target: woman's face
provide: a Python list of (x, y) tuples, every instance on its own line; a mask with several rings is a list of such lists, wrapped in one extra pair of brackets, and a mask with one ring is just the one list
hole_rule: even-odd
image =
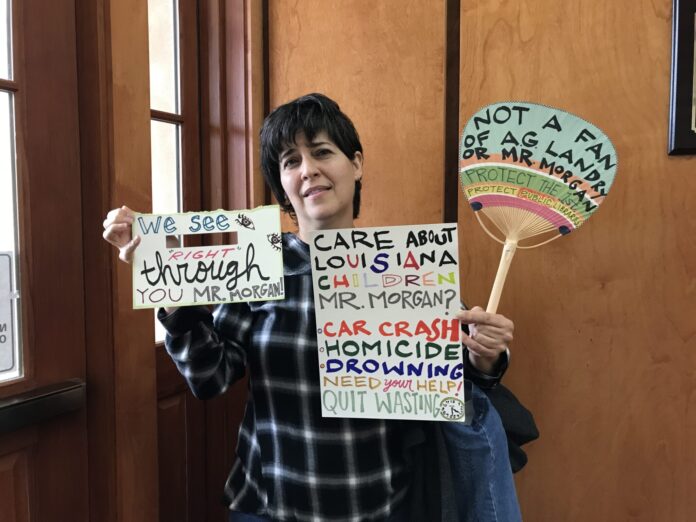
[(306, 240), (305, 235), (313, 230), (340, 228), (351, 228), (353, 224), (353, 200), (356, 180), (362, 178), (362, 154), (356, 151), (354, 159), (349, 159), (323, 130), (310, 143), (302, 132), (297, 134), (295, 142), (282, 151), (279, 158), (281, 183), (296, 214), (301, 238)]

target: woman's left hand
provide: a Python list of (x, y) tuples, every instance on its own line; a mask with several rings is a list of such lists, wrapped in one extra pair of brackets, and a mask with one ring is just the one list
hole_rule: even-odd
[(483, 308), (477, 306), (469, 310), (459, 310), (456, 315), (460, 322), (469, 325), (470, 334), (468, 336), (462, 331), (462, 342), (468, 348), (470, 361), (476, 368), (485, 373), (491, 374), (502, 353), (509, 349), (509, 344), (513, 339), (514, 323), (503, 315), (485, 312)]

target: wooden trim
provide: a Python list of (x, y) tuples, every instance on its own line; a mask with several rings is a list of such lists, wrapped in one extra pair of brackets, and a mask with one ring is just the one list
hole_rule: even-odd
[(264, 23), (263, 5), (257, 0), (246, 0), (245, 41), (245, 58), (247, 111), (245, 126), (246, 130), (247, 166), (246, 176), (248, 185), (248, 207), (254, 207), (267, 204), (266, 186), (260, 168), (260, 131), (265, 114), (267, 82), (265, 80), (265, 69), (264, 56), (265, 52), (263, 27)]
[(111, 86), (108, 77), (111, 59), (108, 31), (109, 19), (108, 0), (76, 0), (78, 77), (80, 126), (83, 216), (83, 228), (85, 299), (85, 341), (91, 355), (87, 359), (87, 381), (93, 384), (87, 397), (88, 461), (90, 482), (89, 493), (89, 519), (107, 522), (116, 522), (118, 476), (116, 472), (117, 448), (115, 433), (116, 415), (115, 350), (111, 318), (113, 313), (111, 270), (114, 254), (109, 246), (94, 232), (94, 227), (110, 208), (111, 154), (111, 132), (109, 120)]
[[(194, 398), (161, 342), (155, 345), (158, 406), (157, 426), (158, 430), (158, 455), (159, 511), (161, 520), (213, 520), (205, 516), (206, 504), (205, 447), (205, 403)], [(151, 116), (158, 120), (179, 125), (181, 140), (181, 183), (183, 211), (201, 210), (201, 156), (199, 76), (199, 8), (200, 2), (196, 0), (183, 0), (178, 3), (179, 31), (179, 61), (180, 115), (151, 110)], [(199, 244), (207, 239), (202, 234), (188, 240), (187, 245)]]
[[(115, 391), (115, 417), (117, 488), (117, 510), (121, 520), (158, 520), (157, 410), (153, 315), (132, 309), (132, 268), (117, 259), (112, 252), (111, 273), (112, 284)], [(148, 30), (147, 17), (147, 3), (140, 0), (109, 0), (110, 75), (108, 79), (111, 85), (109, 118), (111, 134), (110, 146), (111, 188), (109, 206), (114, 208), (125, 203), (136, 209), (151, 209), (151, 178), (141, 174), (151, 171), (151, 155)]]
[(227, 3), (225, 14), (225, 35), (228, 70), (224, 77), (227, 96), (226, 129), (228, 177), (227, 196), (227, 209), (244, 209), (250, 206), (249, 182), (247, 175), (249, 168), (249, 159), (247, 153), (247, 143), (250, 137), (247, 125), (247, 93), (248, 71), (246, 65), (246, 33), (245, 29), (248, 6), (245, 0), (233, 0)]
[(249, 34), (249, 26), (261, 25), (261, 13), (257, 2), (246, 0), (235, 0), (230, 2), (214, 1), (200, 3), (201, 36), (200, 43), (201, 99), (201, 170), (206, 174), (202, 178), (202, 195), (203, 207), (207, 209), (245, 209), (264, 198), (258, 195), (259, 184), (253, 186), (255, 162), (249, 145), (253, 140), (253, 128), (262, 118), (261, 99), (252, 80), (261, 81), (258, 35)]
[(85, 384), (83, 380), (77, 379), (72, 379), (67, 381), (39, 388), (20, 394), (0, 399), (0, 433), (6, 433), (41, 423), (52, 418), (83, 409), (85, 403)]
[(201, 164), (199, 82), (199, 57), (198, 53), (199, 39), (198, 1), (188, 0), (179, 3), (180, 53), (181, 110), (182, 136), (182, 173), (183, 211), (201, 210)]
[[(258, 132), (264, 109), (259, 83), (263, 81), (262, 40), (258, 26), (262, 26), (263, 14), (256, 0), (210, 0), (199, 4), (200, 36), (201, 120), (201, 159), (203, 208), (243, 209), (260, 203), (266, 196), (259, 197), (258, 169), (254, 154), (253, 134)], [(223, 396), (205, 403), (207, 480), (211, 487), (206, 488), (207, 520), (224, 520), (228, 510), (219, 503), (221, 489), (212, 485), (223, 484), (232, 466), (234, 458), (234, 445), (246, 395), (246, 380), (237, 383)], [(219, 235), (214, 241), (224, 241)]]
[[(24, 0), (13, 4), (14, 80), (20, 88), (15, 95), (16, 135), (16, 152), (18, 183), (22, 326), (25, 379), (15, 385), (3, 388), (3, 394), (58, 382), (70, 377), (84, 379), (85, 363), (83, 259), (80, 182), (81, 184), (74, 1), (44, 3)], [(32, 516), (38, 519), (51, 515), (63, 520), (69, 512), (74, 520), (86, 520), (88, 516), (87, 436), (85, 412), (79, 412), (36, 428), (39, 438), (27, 467), (33, 478), (36, 495), (31, 502)], [(45, 408), (41, 415), (50, 416), (52, 408)]]
[[(35, 426), (31, 426), (22, 430), (4, 434), (0, 439), (0, 461), (13, 453), (22, 461), (18, 469), (14, 469), (9, 474), (7, 469), (3, 470), (3, 482), (8, 479), (15, 482), (11, 488), (12, 499), (14, 506), (3, 506), (2, 514), (9, 520), (31, 520), (31, 514), (36, 513), (38, 506), (36, 504), (37, 484), (36, 456), (40, 448), (40, 440), (39, 429)], [(8, 507), (11, 511), (8, 519)], [(11, 513), (15, 516), (21, 518), (12, 518)], [(7, 488), (2, 493), (8, 493)]]
[(79, 72), (82, 182), (83, 198), (83, 234), (88, 382), (96, 383), (90, 390), (87, 400), (90, 484), (89, 490), (90, 520), (110, 521), (158, 520), (157, 409), (152, 315), (132, 310), (131, 268), (119, 261), (113, 250), (95, 231), (110, 208), (126, 204), (137, 210), (151, 208), (150, 177), (141, 175), (150, 171), (150, 129), (147, 24), (147, 3), (139, 0), (76, 0)]
[[(270, 75), (270, 35), (269, 12), (269, 4), (268, 0), (262, 0), (262, 28), (261, 32), (262, 38), (263, 82), (263, 117), (265, 118), (270, 112), (270, 86), (271, 82)], [(269, 205), (273, 203), (272, 194), (269, 186), (264, 181), (264, 204)]]
[(29, 426), (24, 429), (5, 434), (0, 439), (0, 456), (34, 446), (39, 442), (40, 436), (37, 426)]
[(263, 107), (264, 117), (270, 113), (270, 86), (271, 82), (270, 75), (270, 33), (269, 10), (269, 0), (262, 0), (262, 35), (263, 43), (263, 76), (264, 80), (263, 93)]
[(168, 123), (183, 124), (185, 120), (184, 116), (159, 110), (151, 109), (150, 114), (151, 119), (154, 120), (163, 122)]
[[(20, 300), (20, 323), (19, 327), (22, 337), (21, 349), (22, 353), (23, 377), (18, 381), (12, 381), (2, 388), (2, 393), (17, 393), (35, 386), (34, 377), (34, 349), (32, 319), (30, 314), (32, 309), (31, 298), (31, 293), (25, 292), (31, 280), (28, 276), (30, 264), (29, 260), (32, 256), (32, 245), (30, 240), (31, 220), (31, 213), (24, 210), (29, 208), (29, 182), (25, 164), (21, 158), (27, 157), (25, 142), (25, 123), (20, 110), (24, 100), (25, 93), (19, 90), (14, 94), (15, 156), (16, 185), (17, 195), (16, 201), (18, 206), (17, 212), (19, 229), (18, 238), (24, 254), (20, 256), (19, 267), (20, 272), (19, 277), (22, 296)], [(24, 46), (22, 36), (23, 18), (26, 7), (25, 2), (12, 2), (13, 65), (12, 70), (14, 84), (20, 87), (23, 83), (25, 76)]]
[(225, 15), (225, 2), (221, 0), (210, 0), (199, 4), (200, 22), (200, 40), (199, 56), (201, 85), (200, 89), (201, 105), (201, 171), (206, 174), (202, 177), (202, 204), (205, 209), (226, 208), (225, 194), (228, 192), (226, 127), (225, 118), (227, 101), (224, 80), (226, 72), (225, 34), (221, 22)]
[[(80, 212), (79, 126), (76, 105), (76, 69), (72, 19), (64, 14), (71, 9), (63, 4), (52, 4), (35, 16), (28, 16), (37, 5), (29, 2), (15, 2), (13, 12), (13, 72), (16, 85), (20, 87), (14, 96), (18, 216), (19, 220), (21, 313), (20, 324), (24, 377), (6, 384), (2, 389), (2, 395), (14, 394), (70, 376), (82, 377), (84, 362), (82, 323), (83, 319), (82, 256)], [(60, 351), (63, 346), (71, 346), (62, 357), (51, 364), (36, 365), (36, 361), (53, 359), (55, 350)], [(71, 314), (57, 314), (53, 308), (59, 301)], [(53, 88), (45, 90), (47, 78), (51, 78)], [(61, 274), (61, 286), (55, 283), (55, 273)], [(53, 23), (47, 28), (41, 25), (49, 20)], [(60, 192), (61, 198), (54, 197)]]
[[(204, 433), (204, 402), (195, 398), (184, 382), (182, 390), (160, 398), (158, 402), (159, 449), (160, 503), (160, 521), (186, 521), (195, 522), (209, 520), (224, 521), (228, 518), (223, 515), (218, 517), (206, 516), (205, 444)], [(183, 381), (175, 368), (173, 377), (178, 381)], [(165, 355), (168, 360), (167, 365), (175, 366), (170, 358)]]
[(19, 274), (21, 298), (20, 303), (19, 330), (22, 336), (21, 351), (23, 374), (21, 378), (2, 383), (0, 387), (0, 395), (4, 396), (28, 390), (37, 385), (35, 378), (35, 331), (32, 312), (34, 308), (31, 287), (32, 282), (31, 271), (34, 250), (32, 240), (32, 213), (26, 210), (31, 208), (30, 203), (31, 185), (28, 173), (26, 158), (28, 157), (26, 140), (27, 136), (26, 117), (25, 112), (27, 92), (21, 88), (24, 84), (26, 76), (25, 44), (24, 39), (24, 19), (27, 6), (25, 2), (13, 2), (12, 18), (13, 44), (13, 84), (19, 87), (14, 94), (14, 114), (16, 187), (17, 193), (18, 236), (22, 253), (19, 260)]
[[(17, 112), (21, 105), (22, 95), (19, 91), (19, 81), (0, 79), (0, 90), (9, 91), (13, 97), (15, 152), (14, 164), (16, 179), (16, 195), (18, 222), (18, 235), (21, 248), (24, 250), (27, 237), (25, 231), (30, 227), (24, 225), (24, 207), (28, 208), (27, 194), (28, 182), (24, 172), (24, 164), (17, 159), (25, 156), (25, 148), (23, 142), (22, 118), (18, 118)], [(0, 382), (0, 397), (23, 392), (34, 387), (31, 343), (29, 337), (33, 330), (26, 328), (26, 321), (27, 313), (31, 310), (23, 294), (19, 304), (19, 334), (21, 339), (20, 350), (21, 365), (24, 373), (20, 377), (10, 380)], [(23, 10), (23, 4), (17, 7), (13, 4), (11, 25), (13, 38), (12, 46), (13, 54), (12, 59), (13, 63), (12, 74), (15, 79), (22, 76), (21, 68), (24, 61), (19, 59), (21, 52), (20, 26), (19, 19)], [(29, 251), (25, 251), (19, 258), (19, 276), (20, 292), (23, 292), (29, 281), (26, 276), (28, 267)], [(27, 218), (31, 217), (28, 212)]]
[(458, 165), (459, 131), (460, 45), (460, 0), (447, 0), (445, 13), (446, 21), (446, 37), (445, 50), (446, 54), (445, 73), (444, 141), (443, 222), (457, 222), (458, 217), (459, 185)]
[(16, 81), (4, 79), (0, 78), (0, 90), (6, 91), (15, 92), (19, 90), (19, 85)]

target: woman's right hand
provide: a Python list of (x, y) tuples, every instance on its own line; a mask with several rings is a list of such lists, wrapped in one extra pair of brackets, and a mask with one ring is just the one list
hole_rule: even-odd
[(133, 254), (141, 240), (140, 236), (131, 237), (131, 226), (135, 218), (134, 212), (125, 205), (119, 208), (111, 210), (107, 215), (103, 223), (104, 230), (103, 235), (105, 240), (119, 249), (119, 258), (126, 263), (131, 263), (133, 258)]

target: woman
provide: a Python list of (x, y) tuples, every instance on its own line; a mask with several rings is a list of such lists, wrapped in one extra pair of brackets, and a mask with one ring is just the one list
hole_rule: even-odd
[[(225, 499), (231, 510), (231, 520), (409, 520), (408, 493), (413, 481), (409, 457), (404, 452), (405, 421), (323, 418), (321, 414), (313, 292), (307, 240), (311, 231), (352, 227), (359, 212), (363, 166), (362, 147), (352, 122), (333, 101), (322, 95), (312, 93), (277, 108), (265, 120), (261, 135), (262, 168), (265, 179), (284, 210), (296, 220), (298, 233), (283, 235), (285, 300), (219, 305), (212, 314), (205, 306), (160, 310), (158, 316), (167, 331), (166, 348), (198, 398), (208, 398), (224, 392), (229, 385), (249, 371), (249, 397), (239, 435), (236, 460), (225, 487)], [(476, 451), (490, 461), (493, 433), (498, 449), (506, 444), (499, 420), (491, 408), (486, 422), (493, 422), (493, 432), (482, 423), (468, 428), (469, 434), (450, 430), (444, 437), (465, 449), (455, 465), (474, 475), (466, 484), (467, 502), (460, 507), (459, 520), (510, 520), (509, 512), (519, 517), (506, 451), (499, 451), (496, 464), (486, 470), (466, 453), (471, 441), (482, 443)], [(462, 324), (472, 324), (472, 335), (463, 335), (468, 369), (485, 381), (496, 382), (507, 364), (507, 345), (512, 339), (513, 324), (508, 318), (476, 309), (457, 312)], [(129, 262), (140, 238), (130, 238), (131, 211), (124, 207), (111, 211), (104, 223), (104, 238), (119, 248), (121, 259)], [(485, 397), (477, 391), (477, 400), (485, 402)]]

